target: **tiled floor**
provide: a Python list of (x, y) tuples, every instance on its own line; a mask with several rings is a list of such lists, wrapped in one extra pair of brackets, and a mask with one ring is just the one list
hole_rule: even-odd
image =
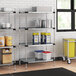
[(72, 63), (71, 64), (67, 64), (67, 62), (60, 61), (50, 62), (46, 63), (42, 63), (30, 64), (27, 65), (29, 67), (26, 67), (26, 65), (18, 65), (14, 66), (8, 66), (0, 67), (0, 74), (12, 73), (17, 72), (23, 72), (28, 71), (39, 70), (46, 69), (57, 68), (61, 67), (65, 68), (74, 72), (76, 72), (76, 60), (72, 60)]

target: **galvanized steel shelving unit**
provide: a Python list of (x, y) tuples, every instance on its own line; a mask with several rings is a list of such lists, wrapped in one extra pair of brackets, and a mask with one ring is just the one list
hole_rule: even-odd
[[(14, 14), (14, 17), (16, 12), (15, 11), (11, 12), (7, 12), (3, 11), (5, 12), (0, 12), (0, 16), (2, 13), (3, 15), (8, 14), (8, 21), (10, 24), (10, 15), (13, 14)], [(14, 24), (14, 28), (7, 28), (9, 29), (5, 28), (0, 28), (0, 32), (8, 30), (15, 31), (16, 30), (15, 27), (15, 22)], [(4, 49), (11, 48), (12, 49), (16, 47), (17, 46), (12, 45), (14, 46), (8, 46), (0, 47), (0, 49)], [(10, 64), (1, 64), (0, 62), (0, 66), (9, 66), (14, 64), (12, 60), (12, 63)], [(10, 32), (9, 33), (10, 35)]]
[[(20, 46), (25, 46), (25, 50), (26, 58), (22, 58), (18, 57), (21, 58), (19, 60), (19, 64), (21, 64), (21, 62), (25, 62), (26, 64), (29, 63), (36, 63), (45, 62), (54, 61), (55, 57), (54, 55), (53, 55), (53, 59), (47, 61), (45, 60), (37, 60), (34, 58), (28, 58), (27, 55), (27, 50), (28, 52), (27, 48), (35, 46), (36, 47), (44, 46), (43, 47), (45, 46), (47, 51), (47, 46), (53, 46), (53, 54), (55, 53), (54, 49), (55, 51), (55, 11), (51, 12), (27, 12), (23, 13), (19, 12), (19, 23), (20, 21), (20, 15), (22, 14), (26, 15), (26, 19), (25, 17), (26, 23), (26, 27), (21, 27), (19, 24), (19, 32), (22, 30), (24, 30), (26, 34), (26, 40), (25, 41), (27, 42), (23, 43), (19, 43)], [(40, 30), (44, 30), (42, 29), (46, 30), (46, 33), (48, 29), (51, 30), (52, 29), (54, 32), (54, 42), (49, 44), (39, 44), (33, 45), (32, 43), (28, 43), (27, 40), (27, 32), (30, 30), (35, 30), (33, 31), (37, 30), (35, 31)], [(31, 16), (29, 15), (32, 14), (45, 14), (46, 18), (47, 21), (47, 14), (52, 14), (53, 16), (53, 26), (51, 26), (51, 28), (38, 28), (34, 27), (36, 28), (31, 27), (31, 28), (27, 26), (27, 20), (28, 16), (27, 15)], [(18, 50), (20, 51), (22, 50)], [(20, 38), (20, 37), (19, 36), (19, 38)], [(19, 52), (19, 53), (20, 53), (21, 52)], [(19, 55), (20, 57), (20, 54)]]

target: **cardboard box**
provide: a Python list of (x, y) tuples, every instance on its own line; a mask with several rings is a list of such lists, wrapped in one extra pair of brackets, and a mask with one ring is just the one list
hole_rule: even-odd
[(1, 59), (2, 64), (11, 64), (12, 62), (12, 50), (10, 49), (3, 49), (2, 52), (2, 61)]

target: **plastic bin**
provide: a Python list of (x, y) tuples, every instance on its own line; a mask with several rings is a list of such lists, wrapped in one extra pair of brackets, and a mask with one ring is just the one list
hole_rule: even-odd
[(51, 56), (52, 52), (46, 51), (44, 51), (43, 54), (43, 60), (50, 60), (51, 58)]
[(41, 32), (41, 44), (44, 44), (45, 43), (44, 38), (45, 40), (45, 32)]
[(8, 46), (12, 46), (12, 36), (5, 36), (5, 45)]
[(70, 58), (75, 57), (75, 41), (76, 39), (64, 39), (64, 54), (65, 56)]
[(41, 53), (45, 51), (42, 50), (36, 50), (35, 53), (35, 58), (38, 59), (43, 59), (43, 54)]
[(45, 43), (46, 44), (50, 44), (51, 42), (51, 33), (45, 33), (45, 41), (44, 39)]
[(5, 45), (5, 40), (4, 36), (0, 36), (0, 47), (4, 47)]
[(33, 45), (38, 44), (39, 44), (39, 33), (33, 33)]

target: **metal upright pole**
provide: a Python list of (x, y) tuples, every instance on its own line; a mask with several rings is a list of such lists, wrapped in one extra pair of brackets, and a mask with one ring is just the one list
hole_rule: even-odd
[[(19, 65), (21, 65), (20, 54), (20, 28), (19, 31)], [(20, 12), (19, 14), (19, 29), (20, 27)]]
[(54, 19), (54, 24), (53, 28), (54, 32), (54, 39), (53, 50), (54, 62), (54, 67), (55, 65), (55, 44), (56, 46), (55, 41), (55, 11), (53, 11), (53, 19), (54, 17), (53, 21)]
[[(25, 50), (26, 60), (25, 69), (27, 70), (28, 67), (27, 62), (27, 48), (29, 48), (25, 46)], [(26, 40), (25, 41), (27, 46), (28, 46), (27, 39), (27, 34), (28, 36), (27, 31), (29, 30), (24, 31), (26, 32)], [(28, 30), (27, 25), (27, 15), (28, 15), (27, 13), (25, 19), (26, 17), (25, 21), (26, 19), (26, 27)]]
[[(15, 59), (16, 49), (14, 51), (14, 63), (15, 61), (14, 67), (14, 71), (16, 71), (16, 63)], [(17, 29), (15, 28), (16, 24), (16, 18), (14, 13), (14, 29)], [(15, 33), (14, 36), (15, 38)]]
[[(46, 14), (46, 28), (47, 26), (47, 12)], [(47, 44), (46, 46), (46, 52), (47, 50)], [(46, 34), (47, 32), (47, 27), (46, 29)]]

